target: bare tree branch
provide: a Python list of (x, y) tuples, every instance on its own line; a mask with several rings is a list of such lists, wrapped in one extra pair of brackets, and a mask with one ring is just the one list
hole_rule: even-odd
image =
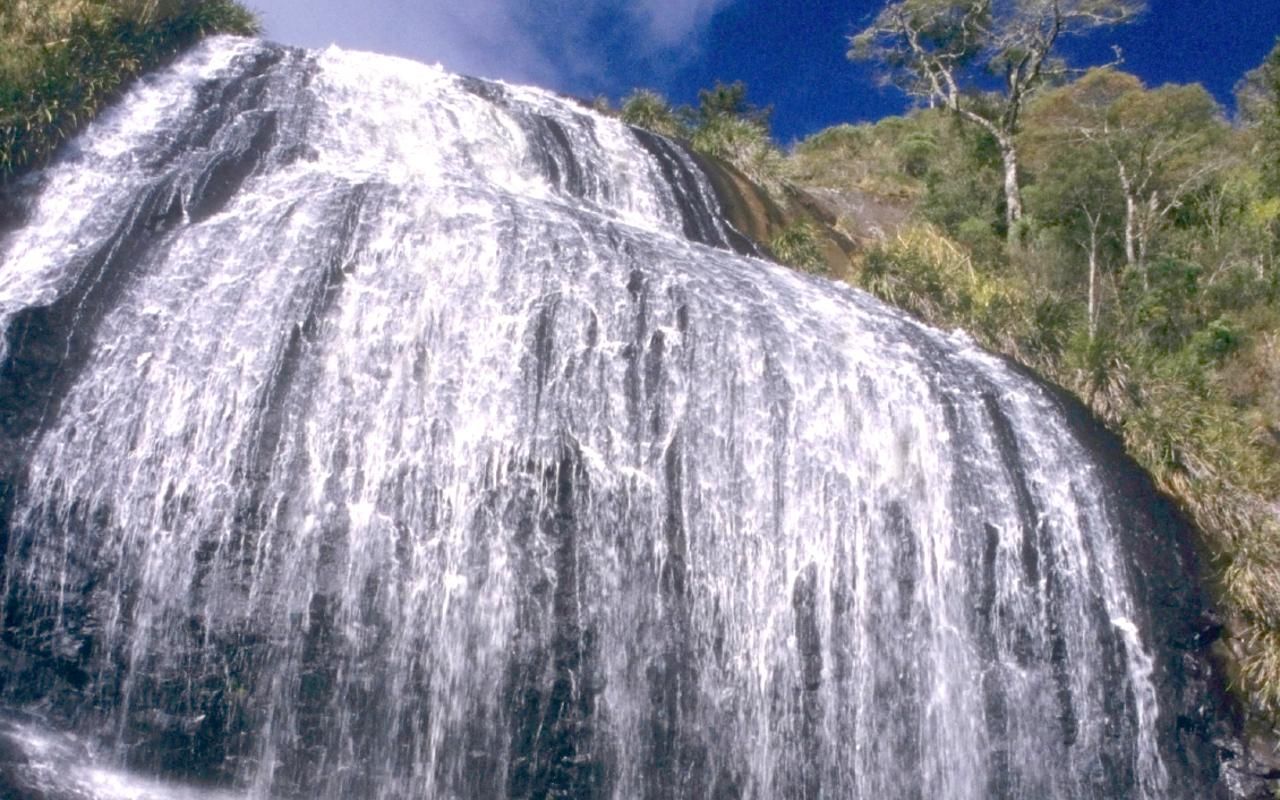
[[(884, 80), (931, 106), (939, 104), (993, 136), (1000, 149), (1005, 171), (1006, 220), (1012, 235), (1022, 212), (1016, 138), (1024, 105), (1044, 86), (1068, 74), (1066, 67), (1052, 59), (1055, 48), (1063, 36), (1085, 34), (1094, 29), (1130, 21), (1145, 8), (1143, 0), (898, 0), (885, 6), (868, 27), (850, 39), (849, 58), (879, 62)], [(1001, 75), (1002, 95), (994, 108), (977, 102), (987, 75)]]

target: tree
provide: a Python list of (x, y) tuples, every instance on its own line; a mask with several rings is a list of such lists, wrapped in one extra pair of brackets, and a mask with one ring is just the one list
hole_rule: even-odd
[(1126, 264), (1141, 273), (1146, 286), (1146, 266), (1153, 236), (1177, 208), (1225, 165), (1226, 151), (1219, 147), (1228, 131), (1217, 104), (1201, 85), (1167, 85), (1148, 91), (1137, 77), (1108, 68), (1098, 68), (1073, 83), (1044, 94), (1034, 106), (1038, 125), (1056, 129), (1065, 145), (1101, 147), (1108, 155), (1125, 203), (1123, 239)]
[(741, 80), (728, 84), (718, 81), (711, 89), (703, 89), (698, 92), (699, 102), (697, 113), (700, 124), (704, 125), (723, 118), (737, 118), (747, 120), (757, 124), (767, 132), (772, 111), (771, 107), (757, 107), (746, 99), (747, 87)]
[[(1063, 79), (1071, 71), (1053, 52), (1063, 37), (1129, 21), (1145, 8), (1143, 0), (898, 0), (887, 5), (867, 28), (850, 38), (849, 59), (878, 61), (885, 68), (883, 79), (933, 106), (940, 105), (989, 133), (999, 145), (1004, 171), (1005, 216), (1012, 237), (1023, 214), (1016, 136), (1026, 102), (1041, 88)], [(991, 83), (990, 75), (999, 78), (999, 91), (984, 91)]]
[(1223, 168), (1226, 154), (1219, 147), (1228, 131), (1217, 103), (1200, 84), (1163, 86), (1156, 89), (1131, 91), (1119, 97), (1111, 109), (1104, 129), (1097, 132), (1114, 159), (1126, 202), (1125, 248), (1126, 262), (1141, 271), (1146, 282), (1146, 262), (1153, 236), (1175, 210), (1179, 209), (1187, 197), (1205, 185), (1212, 176)]
[(1071, 131), (1057, 126), (1052, 102), (1033, 104), (1028, 110), (1024, 140), (1028, 164), (1034, 169), (1035, 183), (1028, 190), (1028, 206), (1038, 221), (1052, 228), (1071, 244), (1084, 252), (1087, 263), (1087, 333), (1090, 341), (1096, 339), (1101, 311), (1103, 267), (1109, 252), (1114, 252), (1117, 232), (1123, 224), (1124, 204), (1110, 155), (1099, 143), (1090, 141), (1071, 141)]
[(1257, 154), (1265, 186), (1272, 194), (1280, 195), (1280, 37), (1275, 46), (1260, 66), (1247, 73), (1235, 87), (1239, 115), (1243, 124), (1257, 133)]

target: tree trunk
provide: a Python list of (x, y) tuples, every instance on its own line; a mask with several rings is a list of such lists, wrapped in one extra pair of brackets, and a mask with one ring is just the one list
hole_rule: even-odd
[(1023, 218), (1023, 209), (1018, 172), (1018, 155), (1011, 128), (1007, 129), (971, 110), (962, 108), (959, 104), (959, 96), (952, 83), (952, 91), (947, 97), (948, 107), (962, 118), (983, 128), (995, 139), (1000, 150), (1004, 169), (1004, 191), (1006, 203), (1006, 217), (1008, 242), (1012, 245), (1017, 235), (1017, 223)]
[(1150, 290), (1149, 276), (1146, 266), (1146, 258), (1148, 238), (1148, 221), (1144, 215), (1144, 206), (1132, 192), (1125, 190), (1125, 219), (1124, 242), (1126, 262), (1128, 268), (1136, 270), (1140, 273), (1144, 292)]
[(1130, 192), (1125, 191), (1125, 216), (1124, 245), (1126, 265), (1131, 268), (1136, 267), (1137, 263), (1136, 247), (1137, 233), (1137, 201)]
[(1098, 227), (1101, 221), (1101, 213), (1096, 216), (1088, 215), (1090, 230), (1088, 258), (1089, 275), (1088, 292), (1088, 334), (1090, 342), (1094, 341), (1097, 332), (1098, 312), (1097, 285), (1098, 263)]
[(1138, 223), (1137, 218), (1138, 211), (1134, 185), (1122, 160), (1117, 156), (1112, 155), (1116, 164), (1118, 175), (1125, 201), (1124, 249), (1127, 268), (1132, 268), (1136, 266), (1137, 260), (1136, 250), (1137, 228)]
[(1000, 139), (999, 143), (1004, 169), (1004, 190), (1006, 202), (1006, 220), (1008, 228), (1008, 235), (1011, 240), (1017, 235), (1016, 230), (1017, 224), (1023, 215), (1023, 209), (1020, 188), (1018, 178), (1018, 159), (1016, 149), (1011, 139)]
[(1147, 283), (1147, 258), (1151, 236), (1163, 216), (1159, 206), (1158, 194), (1153, 192), (1148, 198), (1138, 228), (1137, 251), (1137, 266), (1142, 270), (1144, 279), (1144, 288), (1148, 288)]

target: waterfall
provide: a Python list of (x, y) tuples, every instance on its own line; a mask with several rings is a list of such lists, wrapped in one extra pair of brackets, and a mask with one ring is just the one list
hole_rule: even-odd
[(0, 239), (0, 529), (4, 541), (0, 791), (35, 797), (432, 798), (1046, 798), (1207, 798), (1221, 795), (1214, 751), (1204, 734), (1215, 716), (1194, 554), (1180, 519), (1073, 406), (959, 334), (934, 331), (855, 290), (737, 253), (711, 184), (683, 148), (543, 91), (453, 76), (433, 66), (335, 49), (313, 53), (250, 40), (215, 38), (141, 81), (48, 167), (7, 190), (16, 221)]

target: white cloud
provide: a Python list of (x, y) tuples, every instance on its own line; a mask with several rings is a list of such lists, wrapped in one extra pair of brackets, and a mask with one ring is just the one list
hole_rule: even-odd
[(430, 62), (438, 61), (454, 71), (521, 82), (537, 83), (568, 91), (597, 91), (610, 85), (610, 75), (624, 65), (656, 70), (670, 69), (697, 50), (692, 45), (717, 11), (737, 0), (461, 0), (366, 0), (355, 13), (349, 0), (248, 0), (262, 15), (270, 38), (312, 48), (334, 43), (344, 47), (390, 53)]
[(631, 12), (646, 23), (653, 42), (664, 47), (678, 44), (692, 36), (708, 23), (717, 11), (730, 4), (733, 0), (640, 0), (631, 4)]

